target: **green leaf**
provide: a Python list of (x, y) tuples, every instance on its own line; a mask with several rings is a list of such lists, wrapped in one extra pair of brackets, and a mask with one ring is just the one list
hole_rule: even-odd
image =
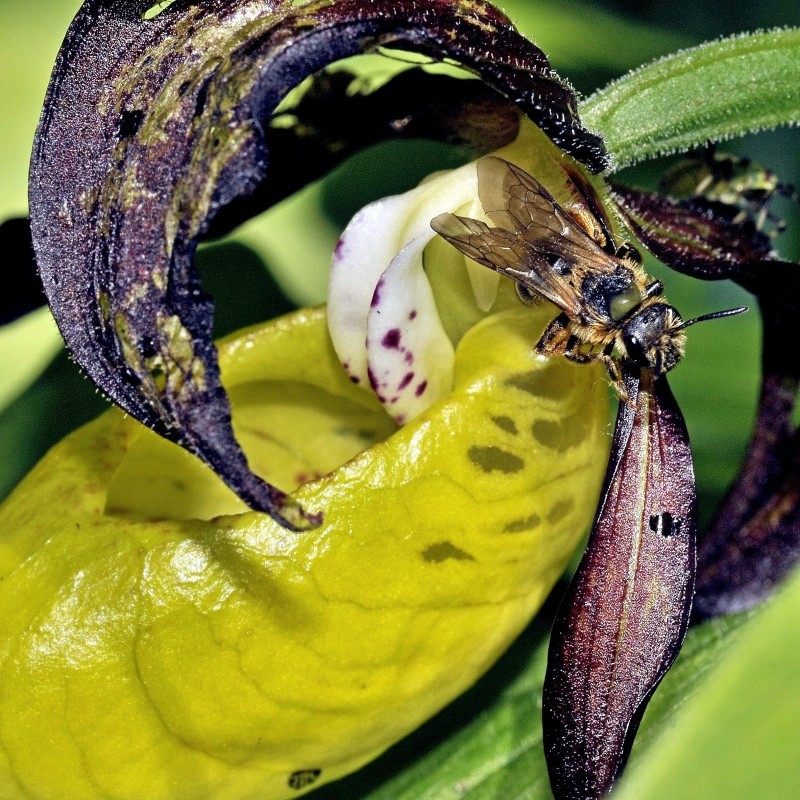
[(0, 388), (0, 411), (7, 407), (10, 402), (29, 385), (51, 360), (61, 347), (61, 341), (49, 311), (43, 308), (30, 313), (10, 324), (0, 327), (0, 362), (3, 366)]
[(800, 120), (800, 27), (733, 37), (705, 44), (660, 60), (633, 72), (592, 95), (581, 107), (582, 120), (591, 128), (602, 132), (617, 169), (640, 160), (702, 145), (707, 141), (725, 139), (762, 129), (791, 124)]
[(632, 762), (615, 795), (620, 800), (697, 800), (710, 797), (723, 797), (727, 800), (751, 800), (755, 798), (790, 798), (800, 796), (800, 772), (797, 768), (798, 744), (797, 727), (800, 716), (800, 665), (796, 656), (800, 642), (800, 573), (795, 572), (792, 580), (771, 600), (767, 602), (740, 628), (732, 644), (710, 642), (693, 657), (706, 660), (716, 647), (721, 647), (725, 656), (707, 671), (690, 703), (682, 703), (681, 680), (692, 679), (686, 670), (669, 675), (664, 681), (662, 705), (672, 698), (672, 717), (651, 722), (652, 742), (640, 741), (641, 751)]
[[(639, 16), (635, 18), (618, 10), (600, 6), (596, 3), (573, 0), (561, 0), (557, 3), (538, 0), (506, 0), (502, 5), (522, 33), (530, 38), (549, 55), (557, 69), (572, 78), (575, 71), (585, 70), (590, 66), (614, 75), (636, 67), (660, 55), (673, 52), (694, 43), (695, 32), (682, 27), (679, 31), (668, 30), (648, 22)], [(617, 42), (624, 42), (625, 47), (609, 46)]]

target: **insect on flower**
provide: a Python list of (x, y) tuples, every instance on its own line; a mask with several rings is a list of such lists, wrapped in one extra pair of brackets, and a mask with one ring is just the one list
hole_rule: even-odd
[(629, 244), (616, 245), (593, 188), (577, 174), (567, 173), (570, 189), (578, 201), (575, 211), (563, 209), (537, 180), (518, 167), (496, 156), (484, 157), (477, 162), (479, 196), (486, 215), (496, 226), (450, 213), (441, 214), (430, 222), (434, 230), (468, 257), (516, 281), (518, 292), (524, 301), (544, 296), (562, 312), (548, 325), (534, 350), (543, 355), (561, 355), (576, 363), (603, 362), (621, 399), (628, 400), (620, 366), (621, 359), (652, 372), (655, 379), (672, 369), (684, 354), (685, 329), (699, 321), (741, 313), (746, 307), (730, 309), (683, 321), (678, 312), (661, 298), (664, 284), (645, 274), (638, 251)]

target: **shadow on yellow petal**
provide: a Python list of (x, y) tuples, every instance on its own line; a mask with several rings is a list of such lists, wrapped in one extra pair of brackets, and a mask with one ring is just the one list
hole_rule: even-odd
[(307, 533), (290, 533), (264, 515), (242, 509), (235, 497), (193, 459), (112, 410), (52, 449), (0, 510), (0, 795), (4, 798), (254, 798), (280, 800), (346, 774), (382, 752), (473, 683), (494, 661), (542, 603), (591, 520), (607, 451), (607, 386), (600, 371), (530, 354), (550, 312), (523, 308), (489, 317), (469, 331), (458, 346), (454, 390), (407, 426), (398, 430), (377, 402), (344, 375), (328, 342), (323, 309), (303, 311), (224, 341), (220, 348), (223, 377), (233, 401), (235, 426), (255, 469), (296, 496), (308, 509), (325, 513), (323, 526)]

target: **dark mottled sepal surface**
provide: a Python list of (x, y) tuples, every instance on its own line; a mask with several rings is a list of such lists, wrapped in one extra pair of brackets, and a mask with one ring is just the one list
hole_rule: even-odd
[(653, 383), (646, 373), (640, 381), (629, 374), (625, 380), (633, 405), (621, 403), (601, 503), (584, 556), (560, 606), (552, 633), (543, 698), (544, 746), (554, 794), (557, 800), (585, 800), (604, 796), (624, 764), (644, 707), (682, 645), (691, 609), (695, 568), (696, 497), (691, 456), (685, 424), (664, 376)]
[(712, 280), (737, 277), (743, 266), (769, 258), (772, 254), (772, 245), (769, 237), (748, 224), (738, 225), (712, 209), (687, 202), (679, 202), (637, 189), (614, 185), (612, 196), (632, 232), (659, 260), (676, 270), (700, 279)]

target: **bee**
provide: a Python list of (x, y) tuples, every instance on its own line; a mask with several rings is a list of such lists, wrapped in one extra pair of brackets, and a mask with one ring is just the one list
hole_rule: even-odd
[(683, 321), (678, 312), (662, 298), (663, 284), (646, 275), (637, 249), (626, 243), (616, 247), (609, 225), (593, 187), (578, 172), (565, 171), (576, 202), (566, 211), (537, 180), (512, 163), (492, 155), (477, 161), (479, 199), (494, 228), (479, 220), (444, 213), (431, 220), (433, 230), (471, 259), (513, 279), (523, 300), (542, 297), (553, 303), (561, 312), (549, 323), (534, 350), (542, 355), (561, 355), (575, 363), (603, 362), (620, 399), (628, 401), (620, 363), (625, 362), (652, 373), (654, 380), (674, 368), (684, 353), (685, 329), (699, 321), (741, 313), (745, 307), (726, 310)]

